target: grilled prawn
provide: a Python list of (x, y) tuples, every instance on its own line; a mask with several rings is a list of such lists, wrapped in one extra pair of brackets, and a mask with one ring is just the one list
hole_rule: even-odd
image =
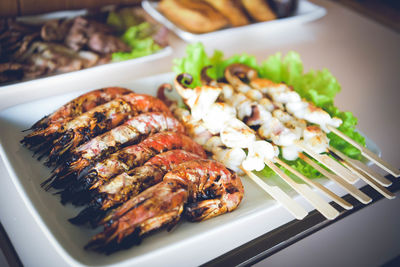
[(20, 142), (31, 148), (32, 148), (48, 139), (60, 129), (65, 123), (97, 106), (118, 98), (126, 94), (132, 93), (131, 90), (119, 87), (109, 87), (92, 91), (82, 95), (72, 100), (51, 114), (42, 118), (42, 119), (33, 124), (29, 130), (34, 130), (33, 132), (24, 137), (25, 138)]
[(151, 112), (147, 113), (142, 113), (127, 121), (123, 124), (103, 134), (96, 137), (72, 150), (70, 160), (53, 172), (52, 176), (41, 185), (44, 185), (50, 183), (46, 188), (54, 187), (61, 188), (70, 179), (66, 179), (71, 175), (77, 175), (86, 167), (96, 160), (116, 151), (124, 145), (135, 143), (142, 138), (151, 134), (164, 131), (172, 131), (184, 133), (185, 129), (181, 123), (171, 115), (161, 112)]
[(200, 155), (201, 157), (205, 157), (205, 152), (201, 146), (185, 135), (175, 132), (162, 132), (153, 135), (147, 138), (139, 144), (126, 147), (113, 154), (111, 154), (109, 158), (97, 163), (93, 166), (89, 166), (82, 171), (78, 176), (76, 182), (68, 186), (61, 194), (61, 200), (63, 204), (71, 200), (73, 204), (77, 205), (86, 203), (89, 199), (88, 189), (92, 190), (103, 184), (113, 177), (121, 173), (129, 170), (135, 167), (143, 165), (149, 159), (157, 154), (170, 150), (177, 149), (181, 149)]
[(70, 121), (64, 125), (63, 129), (59, 132), (58, 137), (53, 143), (47, 164), (51, 165), (58, 162), (65, 153), (96, 136), (105, 132), (117, 126), (127, 119), (140, 113), (159, 111), (171, 114), (167, 106), (160, 100), (152, 96), (139, 94), (131, 93), (94, 108)]
[(74, 218), (70, 219), (70, 222), (77, 224), (82, 224), (91, 221), (92, 225), (95, 225), (98, 220), (104, 215), (106, 211), (126, 201), (133, 196), (135, 196), (151, 186), (160, 182), (165, 174), (175, 168), (177, 165), (190, 160), (205, 158), (196, 154), (182, 150), (172, 150), (157, 155), (152, 158), (143, 165), (118, 175), (105, 184), (100, 186), (96, 195), (87, 208), (82, 211)]
[(35, 123), (30, 129), (42, 129), (46, 128), (51, 125), (55, 124), (59, 124), (71, 119), (99, 105), (110, 101), (114, 99), (122, 96), (126, 94), (132, 93), (133, 91), (125, 88), (117, 87), (109, 87), (91, 91), (76, 98), (67, 103), (60, 108), (51, 114), (43, 118)]
[(244, 190), (240, 178), (233, 172), (226, 168), (222, 164), (212, 160), (194, 160), (181, 164), (164, 176), (163, 181), (149, 188), (126, 202), (109, 215), (101, 222), (105, 224), (104, 231), (94, 236), (85, 248), (92, 249), (102, 252), (111, 253), (119, 249), (127, 248), (139, 242), (142, 236), (165, 226), (172, 227), (180, 220), (182, 214), (190, 221), (202, 221), (236, 209), (243, 197)]

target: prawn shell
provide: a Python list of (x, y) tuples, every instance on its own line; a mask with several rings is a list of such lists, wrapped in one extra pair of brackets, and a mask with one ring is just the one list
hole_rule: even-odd
[(243, 197), (243, 187), (238, 176), (216, 161), (203, 159), (199, 159), (182, 163), (164, 176), (163, 181), (145, 190), (137, 196), (132, 198), (110, 213), (102, 222), (105, 226), (104, 231), (94, 236), (85, 248), (109, 253), (136, 244), (131, 240), (136, 240), (153, 231), (165, 227), (170, 227), (177, 223), (183, 213), (192, 221), (208, 219), (233, 210), (238, 206)]
[(105, 104), (97, 107), (67, 123), (63, 134), (59, 139), (54, 142), (54, 147), (50, 153), (47, 163), (48, 165), (52, 165), (55, 163), (59, 163), (61, 156), (83, 143), (100, 134), (117, 126), (127, 119), (140, 113), (155, 111), (160, 111), (172, 115), (167, 106), (160, 100), (152, 96), (132, 93), (123, 96), (119, 99), (116, 99)]
[(91, 91), (76, 98), (67, 103), (57, 110), (51, 114), (46, 116), (34, 124), (30, 129), (36, 129), (40, 128), (43, 129), (53, 124), (57, 124), (60, 125), (65, 122), (74, 118), (90, 110), (99, 105), (103, 104), (112, 100), (120, 97), (126, 94), (132, 93), (132, 90), (120, 87), (108, 87)]
[(178, 164), (195, 159), (200, 159), (201, 157), (193, 153), (182, 150), (172, 150), (157, 155), (148, 160), (144, 165), (118, 175), (105, 184), (98, 188), (98, 194), (96, 194), (88, 208), (79, 213), (78, 215), (70, 220), (73, 224), (83, 224), (89, 221), (91, 222), (92, 226), (95, 226), (107, 210), (137, 195), (146, 189), (160, 182), (165, 174), (166, 173), (176, 167)]

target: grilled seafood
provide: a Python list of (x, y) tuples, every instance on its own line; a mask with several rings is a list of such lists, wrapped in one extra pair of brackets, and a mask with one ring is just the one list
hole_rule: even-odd
[(244, 191), (240, 178), (233, 172), (224, 167), (221, 163), (211, 160), (194, 160), (181, 164), (164, 176), (163, 181), (149, 188), (126, 202), (107, 216), (102, 222), (106, 225), (104, 231), (94, 236), (85, 248), (92, 249), (102, 252), (111, 253), (118, 249), (127, 248), (139, 242), (144, 235), (165, 226), (172, 228), (180, 219), (182, 214), (190, 221), (202, 221), (236, 209), (242, 200)]
[(68, 182), (66, 178), (70, 175), (77, 175), (84, 168), (90, 165), (91, 163), (116, 151), (124, 145), (135, 143), (143, 137), (147, 136), (154, 133), (164, 131), (174, 131), (184, 133), (185, 130), (178, 120), (168, 114), (160, 112), (150, 112), (148, 113), (142, 113), (127, 121), (123, 124), (107, 132), (92, 139), (78, 147), (72, 150), (70, 160), (53, 172), (52, 176), (41, 185), (43, 186), (49, 183), (51, 183), (45, 188), (48, 189), (53, 186), (57, 188), (61, 188), (63, 183)]
[[(286, 108), (286, 110), (298, 119), (303, 119), (311, 123), (320, 125), (324, 131), (329, 132), (326, 125), (330, 125), (334, 127), (339, 127), (342, 122), (339, 118), (331, 117), (327, 112), (320, 108), (315, 106), (311, 103), (301, 99), (300, 95), (287, 85), (283, 83), (278, 84), (266, 79), (259, 78), (255, 70), (243, 64), (231, 64), (225, 71), (225, 76), (228, 81), (242, 93), (247, 93), (255, 90), (267, 95), (278, 105), (282, 105), (281, 109)], [(248, 82), (248, 84), (242, 81), (245, 77)], [(249, 88), (245, 91), (241, 90), (241, 88)]]
[(51, 125), (55, 124), (59, 125), (80, 115), (101, 104), (103, 104), (121, 96), (127, 94), (131, 93), (133, 91), (125, 88), (117, 87), (108, 87), (100, 89), (94, 90), (84, 94), (72, 100), (51, 114), (43, 118), (35, 123), (29, 130), (44, 129)]
[(87, 208), (82, 211), (74, 218), (70, 219), (70, 222), (77, 224), (83, 224), (90, 220), (93, 226), (104, 215), (106, 211), (126, 201), (133, 196), (135, 196), (151, 186), (160, 182), (165, 174), (175, 168), (178, 164), (195, 159), (205, 158), (193, 153), (182, 150), (172, 150), (157, 155), (152, 158), (143, 165), (118, 175), (105, 184), (100, 186), (96, 195)]
[(42, 119), (33, 124), (29, 130), (33, 130), (35, 131), (24, 137), (25, 138), (20, 142), (30, 147), (31, 147), (50, 136), (58, 131), (65, 123), (97, 106), (118, 98), (126, 94), (132, 93), (132, 91), (128, 89), (119, 87), (109, 87), (92, 91), (82, 95), (72, 100), (51, 114), (42, 118)]
[(94, 108), (70, 121), (64, 125), (62, 129), (58, 134), (58, 138), (52, 142), (51, 150), (46, 164), (50, 166), (59, 162), (63, 155), (83, 143), (98, 135), (103, 133), (117, 126), (127, 119), (140, 113), (156, 111), (164, 112), (168, 114), (171, 114), (167, 106), (160, 100), (152, 96), (139, 94), (131, 93)]
[(177, 149), (182, 149), (199, 155), (205, 158), (205, 153), (202, 147), (190, 138), (180, 133), (172, 132), (162, 132), (153, 135), (136, 145), (126, 147), (113, 154), (108, 158), (101, 162), (96, 163), (95, 165), (86, 167), (78, 176), (76, 182), (67, 187), (61, 194), (61, 199), (62, 203), (72, 200), (73, 204), (78, 205), (83, 204), (90, 200), (87, 191), (88, 189), (92, 190), (103, 184), (113, 177), (121, 173), (129, 170), (135, 167), (143, 165), (149, 159), (157, 154), (170, 150)]

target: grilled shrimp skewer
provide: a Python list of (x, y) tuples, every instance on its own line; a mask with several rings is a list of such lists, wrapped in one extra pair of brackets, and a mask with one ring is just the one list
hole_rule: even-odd
[[(294, 160), (297, 156), (303, 150), (320, 162), (352, 183), (356, 181), (360, 178), (385, 195), (385, 197), (393, 198), (395, 196), (381, 186), (391, 186), (390, 181), (372, 170), (360, 162), (349, 159), (346, 155), (341, 156), (337, 155), (329, 145), (329, 140), (324, 131), (318, 125), (306, 126), (305, 121), (292, 116), (280, 108), (276, 108), (272, 113), (272, 117), (281, 122), (279, 123), (268, 118), (266, 122), (261, 120), (262, 125), (258, 131), (261, 136), (265, 138), (272, 139), (273, 142), (282, 147), (283, 157), (289, 160)], [(267, 90), (261, 86), (269, 87), (268, 90), (275, 99), (282, 99), (283, 102), (271, 102), (275, 107), (288, 103), (290, 98), (296, 97), (289, 97), (293, 91), (289, 90), (275, 89), (270, 89), (285, 86), (271, 83), (265, 83), (264, 80), (256, 79), (259, 83), (254, 82), (250, 84), (256, 84), (259, 90)], [(313, 122), (317, 122), (317, 117), (324, 117), (329, 119), (329, 115), (321, 109), (313, 107), (309, 114), (304, 116), (314, 118)], [(247, 97), (256, 103), (262, 103), (267, 98), (261, 98), (253, 89), (249, 89), (246, 93)], [(349, 172), (326, 155), (318, 155), (323, 152), (331, 153), (348, 168), (353, 172)], [(299, 137), (303, 134), (303, 142), (299, 143), (296, 137), (289, 141), (282, 141), (282, 135), (291, 135)], [(226, 70), (226, 76), (229, 81), (236, 84), (241, 83), (233, 79), (232, 71), (229, 66)], [(258, 112), (256, 114), (260, 115), (265, 105), (260, 104), (255, 106)], [(260, 119), (250, 117), (247, 121), (260, 123)], [(279, 130), (278, 139), (273, 133), (274, 126)], [(330, 125), (324, 125), (325, 128), (334, 128)], [(243, 88), (243, 84), (235, 88)], [(334, 118), (329, 121), (339, 121)], [(283, 93), (278, 95), (277, 90)], [(287, 130), (286, 126), (291, 128)], [(234, 66), (234, 69), (239, 67)], [(305, 128), (302, 133), (302, 128)]]
[(109, 87), (88, 92), (72, 100), (51, 114), (36, 122), (29, 130), (33, 130), (34, 131), (23, 138), (22, 143), (31, 148), (51, 137), (51, 135), (57, 132), (65, 123), (95, 107), (127, 94), (132, 93), (132, 91), (128, 89), (117, 87)]
[(199, 155), (182, 150), (172, 150), (157, 155), (152, 158), (143, 165), (118, 175), (103, 185), (99, 186), (98, 192), (87, 208), (82, 211), (74, 218), (70, 219), (70, 222), (77, 224), (82, 224), (90, 221), (92, 225), (96, 225), (97, 221), (104, 215), (106, 211), (126, 201), (130, 198), (135, 196), (151, 186), (160, 182), (165, 174), (175, 168), (178, 164), (195, 159), (205, 159), (204, 155)]
[(199, 155), (205, 158), (205, 153), (202, 147), (190, 138), (180, 133), (174, 132), (162, 132), (153, 135), (147, 138), (139, 144), (126, 147), (112, 154), (106, 159), (97, 163), (93, 166), (89, 166), (82, 171), (78, 176), (76, 181), (65, 189), (61, 194), (61, 199), (62, 203), (72, 200), (72, 203), (77, 205), (86, 203), (91, 198), (87, 191), (88, 190), (93, 190), (106, 182), (111, 178), (123, 172), (125, 172), (135, 167), (143, 165), (148, 160), (155, 155), (169, 150), (178, 149), (182, 149)]
[[(226, 69), (226, 78), (236, 87), (245, 93), (252, 88), (259, 90), (264, 94), (269, 95), (273, 101), (279, 103), (287, 109), (291, 114), (300, 119), (304, 119), (312, 123), (317, 124), (326, 132), (332, 131), (333, 132), (360, 150), (362, 154), (383, 169), (396, 177), (400, 177), (400, 170), (392, 166), (377, 156), (372, 152), (354, 141), (339, 131), (337, 128), (341, 123), (340, 119), (330, 117), (329, 114), (320, 108), (314, 106), (313, 104), (301, 99), (299, 95), (286, 85), (282, 83), (280, 84), (276, 84), (266, 79), (261, 79), (257, 77), (256, 71), (243, 64), (234, 64)], [(248, 86), (239, 79), (238, 75), (241, 76), (245, 76), (250, 81)], [(364, 172), (371, 174), (368, 169)]]
[[(261, 170), (266, 163), (269, 166), (287, 183), (300, 194), (304, 196), (313, 206), (329, 219), (333, 219), (339, 215), (338, 211), (336, 210), (315, 193), (307, 186), (296, 183), (286, 175), (272, 162), (277, 155), (278, 150), (269, 143), (264, 141), (257, 141), (254, 131), (235, 117), (236, 113), (232, 113), (232, 107), (219, 103), (207, 102), (207, 96), (211, 92), (218, 91), (210, 86), (192, 89), (185, 87), (182, 83), (183, 79), (186, 79), (186, 84), (191, 82), (189, 75), (180, 75), (176, 78), (175, 85), (178, 92), (184, 96), (184, 100), (191, 108), (192, 113), (203, 109), (207, 111), (201, 118), (210, 132), (219, 133), (221, 142), (227, 147), (234, 148), (243, 155), (243, 148), (248, 149), (249, 155), (242, 162), (240, 167), (247, 171), (254, 170)], [(304, 212), (301, 216), (301, 209), (290, 207), (287, 202), (284, 202), (295, 215), (298, 219), (303, 217), (308, 213)], [(213, 149), (214, 156), (223, 158), (226, 156), (225, 151), (216, 151)], [(213, 123), (214, 118), (217, 118), (218, 123)], [(209, 147), (216, 147), (214, 143)]]
[(110, 253), (119, 248), (127, 248), (140, 241), (141, 237), (155, 230), (166, 226), (170, 229), (179, 221), (182, 215), (190, 221), (202, 221), (236, 209), (243, 197), (244, 190), (240, 178), (233, 172), (224, 167), (221, 163), (211, 160), (194, 160), (181, 164), (165, 175), (163, 181), (151, 187), (123, 204), (103, 220), (105, 227), (104, 231), (98, 234), (87, 244), (86, 248), (103, 252)]
[[(213, 158), (218, 161), (221, 162), (231, 169), (241, 172), (244, 171), (248, 176), (251, 179), (270, 195), (280, 203), (297, 219), (303, 219), (307, 214), (306, 210), (293, 200), (290, 196), (277, 186), (267, 184), (251, 171), (247, 171), (241, 166), (247, 155), (241, 147), (227, 148), (222, 142), (220, 136), (216, 135), (222, 129), (218, 129), (218, 125), (223, 125), (222, 120), (213, 127), (208, 127), (201, 121), (194, 119), (188, 110), (178, 107), (175, 102), (171, 107), (175, 115), (185, 126), (190, 136), (204, 147), (208, 151), (213, 154)], [(219, 103), (222, 112), (226, 107), (226, 114), (217, 117), (228, 119), (232, 117), (230, 114), (234, 109), (223, 103)], [(164, 93), (160, 93), (166, 89), (170, 90), (173, 88), (169, 85), (165, 84), (159, 87), (159, 96), (164, 96)], [(190, 83), (191, 76), (185, 76), (189, 83)], [(201, 95), (201, 90), (197, 88), (197, 93)], [(207, 90), (210, 92), (213, 94), (213, 90)], [(183, 90), (191, 90), (187, 89), (183, 88)], [(206, 100), (208, 98), (203, 95)], [(164, 100), (165, 103), (169, 102)], [(197, 103), (201, 103), (198, 100)], [(213, 132), (210, 131), (211, 128)]]
[[(325, 155), (320, 155), (320, 153), (325, 152), (329, 141), (325, 135), (316, 133), (317, 128), (307, 127), (305, 120), (296, 120), (283, 110), (283, 104), (291, 102), (300, 101), (298, 94), (282, 85), (272, 86), (270, 83), (267, 91), (262, 88), (254, 89), (243, 83), (237, 76), (238, 72), (247, 70), (247, 74), (254, 80), (259, 81), (265, 81), (254, 78), (255, 71), (245, 67), (245, 65), (235, 64), (227, 67), (225, 71), (225, 77), (237, 91), (241, 90), (243, 93), (237, 93), (233, 95), (240, 100), (240, 104), (234, 103), (239, 101), (232, 101), (234, 106), (238, 106), (239, 112), (243, 107), (247, 108), (245, 115), (249, 116), (256, 115), (254, 118), (247, 119), (247, 123), (253, 125), (261, 125), (258, 132), (262, 138), (269, 139), (278, 145), (283, 147), (282, 151), (284, 157), (293, 160), (297, 157), (297, 153), (301, 152), (304, 148), (297, 143), (303, 137), (308, 146), (316, 152), (311, 154), (315, 159), (323, 163), (327, 167), (351, 183), (355, 183), (358, 179), (358, 177), (332, 159)], [(311, 118), (314, 123), (330, 122), (341, 123), (341, 120), (334, 118), (332, 120), (328, 113), (320, 109), (312, 108), (301, 117)], [(261, 92), (271, 92), (272, 98), (280, 100), (282, 102), (272, 102), (267, 98), (263, 98)], [(276, 108), (273, 112), (272, 109), (267, 110), (265, 103), (269, 102)], [(284, 124), (290, 123), (292, 129), (287, 128)], [(315, 119), (322, 116), (325, 119)]]
[[(291, 133), (291, 130), (288, 129), (276, 119), (275, 124), (269, 127), (271, 128), (265, 127), (269, 124), (263, 124), (264, 129), (268, 129), (269, 134), (275, 131), (272, 141), (279, 142), (279, 147), (281, 147), (283, 152), (283, 157), (292, 160), (296, 157), (300, 150), (295, 148), (293, 153), (289, 147), (282, 146), (282, 143), (288, 145), (288, 140), (295, 140), (301, 136), (295, 133)], [(316, 188), (321, 191), (330, 198), (346, 209), (351, 209), (352, 205), (347, 202), (326, 188), (325, 188), (301, 174), (275, 156), (274, 160), (280, 165), (299, 177), (308, 184)], [(357, 199), (365, 204), (370, 202), (371, 198), (366, 195), (355, 187), (350, 185), (343, 179), (338, 176), (332, 174), (327, 177), (331, 179), (337, 183)], [(315, 150), (319, 150), (323, 151), (326, 147), (327, 142), (323, 142), (325, 139), (320, 136), (315, 134), (316, 126), (308, 126), (303, 130), (305, 134), (307, 143)], [(260, 114), (270, 114), (259, 106), (249, 107), (250, 113), (247, 113), (248, 118), (246, 122), (253, 126), (260, 123)], [(245, 108), (245, 104), (253, 105), (255, 103), (247, 99), (246, 101), (242, 101), (240, 108)], [(250, 154), (253, 156), (260, 168), (263, 161), (257, 157), (255, 153)], [(259, 127), (258, 132), (262, 134), (260, 136), (265, 138), (265, 132), (263, 132), (263, 127)], [(224, 86), (225, 93), (233, 91), (232, 88)], [(263, 148), (260, 146), (252, 151), (255, 151)], [(292, 125), (298, 124), (302, 125), (303, 123), (292, 123)], [(290, 153), (285, 153), (286, 149), (290, 151)], [(269, 115), (263, 117), (273, 118)], [(252, 116), (254, 112), (257, 116)], [(300, 153), (300, 155), (305, 156), (304, 154)], [(226, 94), (232, 96), (234, 94)], [(323, 131), (319, 131), (320, 135)], [(287, 138), (292, 136), (296, 137)], [(261, 150), (259, 153), (263, 153)]]
[(117, 126), (131, 117), (140, 113), (160, 111), (169, 114), (170, 112), (163, 102), (153, 96), (131, 93), (94, 108), (66, 123), (63, 128), (58, 134), (58, 138), (54, 140), (47, 163), (49, 165), (59, 162), (63, 155), (67, 155), (69, 151), (92, 138), (109, 130)]
[[(374, 179), (357, 170), (348, 162), (353, 162), (338, 151), (336, 153), (332, 152), (333, 148), (329, 148), (329, 140), (324, 131), (316, 125), (306, 127), (304, 121), (295, 118), (279, 108), (272, 111), (272, 118), (277, 120), (274, 122), (271, 118), (271, 114), (264, 122), (259, 114), (267, 114), (268, 111), (263, 110), (263, 105), (258, 104), (252, 107), (250, 112), (256, 114), (255, 119), (251, 114), (247, 114), (249, 117), (246, 122), (253, 125), (262, 124), (258, 131), (261, 137), (270, 139), (282, 148), (283, 156), (289, 160), (294, 160), (299, 155), (306, 156), (300, 153), (302, 149), (310, 155), (334, 171), (349, 179), (348, 175), (349, 171), (325, 155), (319, 155), (319, 153), (326, 152), (333, 154), (342, 164), (352, 171), (350, 174), (354, 175), (350, 182), (354, 181), (360, 178), (379, 192), (386, 197), (390, 199), (394, 198), (393, 194), (376, 182), (377, 181), (384, 185), (385, 181), (390, 186), (390, 181), (383, 177), (375, 176)], [(246, 93), (246, 97), (239, 93), (236, 95), (240, 95), (244, 98), (250, 99), (244, 103), (249, 103), (254, 100), (250, 105), (268, 99), (257, 97), (257, 93), (252, 92), (250, 88)], [(372, 199), (358, 190), (351, 190), (351, 194), (357, 199), (366, 205)], [(307, 183), (322, 189), (318, 184), (313, 184), (313, 182), (305, 177), (302, 177)], [(275, 160), (286, 169), (291, 167), (278, 159)], [(342, 186), (345, 185), (337, 177), (334, 180)], [(341, 154), (342, 158), (347, 158), (348, 163), (344, 161), (336, 154)], [(302, 134), (303, 139), (302, 143), (298, 141)], [(296, 127), (300, 129), (300, 133), (296, 133)], [(290, 129), (286, 128), (284, 124), (289, 125)], [(291, 133), (292, 139), (288, 138)], [(273, 105), (276, 107), (281, 103)], [(228, 80), (232, 81), (232, 76)], [(301, 128), (305, 128), (302, 133)], [(278, 134), (273, 134), (275, 130)], [(299, 175), (291, 170), (295, 174), (300, 177)], [(226, 72), (230, 71), (228, 67)], [(240, 104), (243, 106), (243, 102)]]
[(61, 166), (53, 172), (52, 176), (41, 185), (50, 184), (45, 188), (47, 189), (52, 186), (56, 188), (61, 188), (69, 181), (68, 176), (77, 176), (83, 169), (99, 159), (103, 158), (109, 154), (116, 151), (125, 145), (135, 143), (142, 138), (147, 136), (153, 133), (165, 131), (174, 131), (184, 133), (184, 128), (177, 119), (175, 119), (172, 115), (160, 112), (150, 112), (148, 113), (142, 113), (127, 121), (123, 124), (109, 131), (90, 140), (71, 151), (70, 160), (67, 160), (65, 164)]

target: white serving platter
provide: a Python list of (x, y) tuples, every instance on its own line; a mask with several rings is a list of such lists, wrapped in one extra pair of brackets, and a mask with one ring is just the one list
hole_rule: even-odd
[(291, 16), (270, 21), (265, 22), (253, 23), (244, 26), (236, 27), (230, 27), (208, 33), (197, 34), (189, 32), (177, 26), (162, 14), (158, 9), (158, 4), (159, 3), (147, 0), (143, 0), (142, 5), (143, 9), (151, 15), (155, 20), (164, 25), (177, 35), (183, 40), (192, 42), (199, 41), (209, 38), (213, 38), (219, 36), (224, 36), (241, 35), (248, 31), (262, 29), (275, 29), (278, 27), (295, 25), (319, 19), (326, 14), (326, 9), (322, 7), (305, 0), (299, 0), (298, 7), (295, 13)]
[[(42, 96), (37, 100), (27, 100), (21, 97), (20, 104), (0, 110), (0, 153), (14, 185), (30, 213), (24, 216), (32, 216), (41, 229), (46, 241), (54, 247), (60, 257), (67, 265), (78, 266), (198, 266), (286, 223), (294, 219), (285, 209), (270, 198), (267, 194), (246, 178), (242, 178), (245, 188), (245, 196), (239, 208), (233, 212), (199, 223), (180, 222), (171, 232), (162, 231), (155, 233), (144, 239), (141, 245), (109, 255), (104, 255), (84, 250), (83, 247), (92, 235), (99, 231), (70, 224), (67, 219), (76, 215), (80, 209), (69, 205), (64, 206), (60, 204), (57, 196), (45, 191), (40, 187), (40, 183), (49, 176), (50, 170), (32, 156), (32, 152), (19, 144), (24, 135), (21, 131), (28, 128), (39, 119), (75, 97), (85, 92), (97, 88), (89, 88), (72, 92), (66, 89), (57, 91), (58, 95), (54, 96), (52, 90), (53, 83), (43, 83)], [(165, 82), (171, 82), (174, 76), (173, 72), (136, 80), (122, 79), (116, 86), (124, 86), (135, 90), (135, 92), (155, 95), (158, 86)], [(286, 190), (307, 210), (311, 212), (312, 208), (303, 198), (296, 195), (285, 186), (278, 182)], [(340, 195), (346, 194), (340, 188), (325, 179), (321, 179), (325, 186)], [(367, 139), (367, 146), (376, 153), (380, 153), (375, 144)], [(68, 76), (58, 76), (58, 84), (68, 83)], [(271, 185), (279, 180), (271, 176), (268, 180)], [(0, 97), (0, 106), (4, 106), (6, 99)], [(27, 87), (19, 89), (28, 93), (32, 88)], [(103, 77), (103, 86), (109, 85), (109, 81)], [(70, 82), (69, 87), (80, 86)], [(47, 251), (42, 251), (44, 259)], [(52, 266), (50, 262), (43, 265)]]
[[(45, 80), (58, 80), (57, 76), (64, 75), (69, 75), (71, 79), (81, 76), (81, 72), (90, 77), (95, 77), (101, 75), (106, 72), (113, 72), (117, 73), (130, 68), (133, 69), (138, 64), (154, 61), (168, 56), (172, 54), (173, 50), (171, 46), (166, 46), (153, 54), (128, 60), (115, 62), (111, 61), (107, 63), (80, 70), (62, 73), (54, 73), (36, 78), (13, 82), (8, 84), (0, 84), (0, 91), (4, 88), (12, 88), (17, 84), (35, 81), (39, 83), (48, 82)], [(23, 23), (35, 25), (40, 25), (49, 20), (55, 19), (72, 18), (87, 15), (88, 11), (85, 9), (80, 10), (71, 10), (52, 12), (39, 15), (16, 17), (17, 21)], [(101, 10), (106, 11), (110, 6), (106, 6)]]

